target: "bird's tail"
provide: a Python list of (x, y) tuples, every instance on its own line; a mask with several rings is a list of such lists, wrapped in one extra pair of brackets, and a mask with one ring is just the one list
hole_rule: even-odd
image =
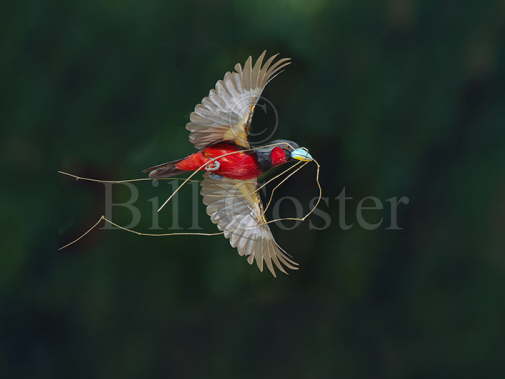
[(176, 165), (180, 160), (168, 162), (147, 168), (141, 172), (147, 173), (150, 177), (154, 179), (161, 178), (165, 178), (169, 177), (176, 176), (184, 172), (183, 170), (179, 170)]

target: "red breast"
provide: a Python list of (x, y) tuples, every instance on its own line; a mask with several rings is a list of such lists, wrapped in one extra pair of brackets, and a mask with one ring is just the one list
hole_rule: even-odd
[(217, 158), (218, 165), (209, 163), (207, 170), (217, 168), (211, 172), (219, 175), (234, 179), (246, 180), (258, 177), (262, 173), (255, 156), (249, 152), (242, 152), (229, 154), (243, 149), (232, 144), (225, 143), (221, 143), (207, 147), (201, 151), (191, 155), (176, 164), (176, 167), (181, 170), (190, 171), (198, 170), (203, 165), (213, 158)]

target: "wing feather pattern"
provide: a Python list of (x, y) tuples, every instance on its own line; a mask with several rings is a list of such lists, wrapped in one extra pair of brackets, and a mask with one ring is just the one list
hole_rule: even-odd
[(220, 230), (224, 232), (224, 236), (229, 240), (232, 247), (237, 248), (239, 255), (246, 256), (249, 265), (255, 261), (260, 271), (262, 271), (264, 263), (275, 278), (275, 268), (287, 274), (285, 267), (294, 270), (298, 269), (298, 264), (289, 258), (283, 250), (277, 244), (263, 215), (261, 200), (256, 190), (257, 186), (257, 180), (238, 180), (215, 176), (205, 173), (201, 191), (204, 203), (207, 207), (207, 213)]
[(201, 149), (211, 144), (222, 141), (231, 141), (242, 147), (249, 148), (248, 132), (255, 106), (267, 84), (290, 63), (290, 58), (284, 58), (274, 61), (278, 54), (272, 56), (263, 63), (266, 52), (265, 50), (253, 65), (251, 56), (247, 59), (243, 67), (238, 63), (234, 66), (235, 71), (225, 73), (223, 80), (218, 81), (207, 97), (203, 98), (201, 103), (197, 105), (190, 115), (190, 121), (185, 128), (190, 132), (189, 139), (197, 149)]

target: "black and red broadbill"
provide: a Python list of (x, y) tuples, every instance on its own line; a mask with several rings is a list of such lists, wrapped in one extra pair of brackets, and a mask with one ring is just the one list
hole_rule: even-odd
[(249, 131), (255, 106), (267, 84), (285, 67), (290, 63), (290, 58), (277, 59), (275, 55), (264, 61), (266, 51), (253, 63), (250, 56), (242, 67), (240, 63), (234, 66), (235, 71), (226, 73), (223, 80), (219, 80), (215, 86), (190, 115), (190, 121), (185, 128), (190, 132), (189, 139), (199, 151), (184, 158), (148, 168), (144, 171), (152, 178), (164, 178), (198, 170), (205, 171), (201, 192), (207, 212), (211, 219), (230, 241), (231, 246), (237, 248), (240, 255), (247, 256), (247, 261), (251, 264), (255, 261), (261, 272), (265, 263), (270, 272), (275, 276), (274, 266), (286, 274), (285, 267), (294, 270), (298, 269), (298, 264), (288, 257), (276, 242), (265, 219), (261, 199), (258, 193), (258, 177), (273, 167), (280, 166), (292, 160), (311, 161), (311, 157), (306, 148), (299, 148), (295, 142), (285, 140), (273, 141), (265, 148), (252, 149), (248, 140)]

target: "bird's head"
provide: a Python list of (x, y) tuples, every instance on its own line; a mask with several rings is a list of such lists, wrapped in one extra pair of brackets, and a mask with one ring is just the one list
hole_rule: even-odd
[(273, 167), (278, 166), (293, 160), (304, 161), (312, 161), (313, 159), (309, 153), (307, 148), (301, 147), (296, 143), (292, 141), (288, 140), (275, 140), (270, 143), (268, 147), (259, 150), (258, 152), (261, 154), (268, 154), (268, 159)]

